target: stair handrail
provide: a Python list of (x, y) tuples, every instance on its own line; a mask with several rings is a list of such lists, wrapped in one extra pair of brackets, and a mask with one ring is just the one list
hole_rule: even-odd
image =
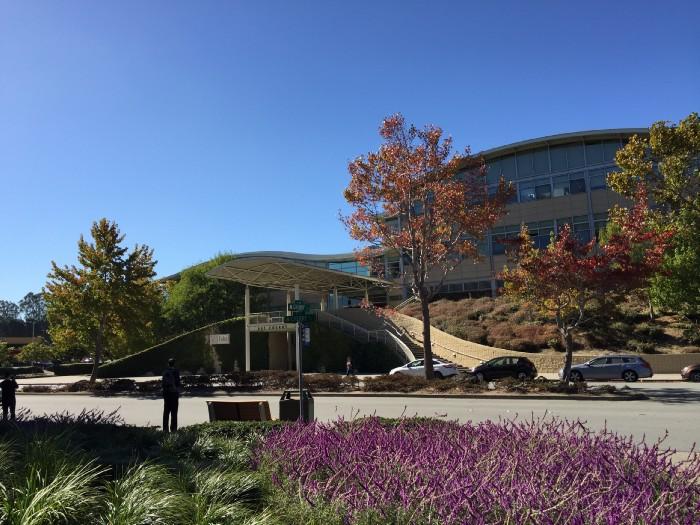
[(415, 295), (411, 295), (393, 308), (398, 311), (402, 309), (418, 299), (419, 298)]
[(318, 311), (316, 316), (320, 319), (325, 317), (329, 322), (330, 327), (330, 321), (334, 321), (340, 324), (342, 331), (346, 326), (352, 329), (354, 336), (357, 332), (366, 337), (368, 342), (373, 338), (378, 342), (382, 342), (387, 345), (392, 346), (397, 353), (402, 354), (401, 357), (409, 359), (409, 362), (416, 359), (409, 347), (395, 335), (386, 329), (372, 330), (368, 330), (354, 323), (326, 311)]

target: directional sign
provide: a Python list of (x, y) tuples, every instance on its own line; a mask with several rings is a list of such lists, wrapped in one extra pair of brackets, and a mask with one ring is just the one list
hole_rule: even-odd
[(284, 317), (284, 322), (287, 323), (308, 322), (315, 321), (316, 317), (315, 313), (297, 313), (294, 315)]
[(287, 305), (287, 310), (291, 312), (304, 312), (309, 310), (309, 305), (308, 305), (301, 303), (302, 304), (295, 303), (291, 303)]

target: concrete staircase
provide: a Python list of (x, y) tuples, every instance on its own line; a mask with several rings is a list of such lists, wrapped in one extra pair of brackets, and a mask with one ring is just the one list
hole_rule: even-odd
[(402, 328), (396, 325), (391, 319), (377, 315), (371, 311), (361, 308), (345, 308), (332, 311), (333, 315), (355, 325), (370, 331), (387, 331), (402, 342), (408, 348), (415, 359), (423, 359), (424, 353), (422, 342), (418, 341), (405, 332)]
[[(316, 313), (318, 322), (324, 325), (341, 331), (358, 341), (363, 342), (378, 342), (383, 344), (389, 348), (403, 361), (409, 362), (416, 359), (415, 355), (412, 350), (412, 346), (407, 344), (395, 334), (385, 328), (381, 323), (369, 322), (363, 325), (356, 321), (373, 321), (358, 317), (337, 315), (341, 310), (330, 311), (317, 311)], [(347, 309), (350, 311), (359, 309)]]

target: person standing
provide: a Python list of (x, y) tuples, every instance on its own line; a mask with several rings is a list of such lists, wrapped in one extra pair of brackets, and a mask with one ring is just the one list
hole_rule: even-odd
[(352, 361), (350, 356), (348, 356), (346, 360), (346, 376), (348, 376), (352, 374)]
[(0, 384), (0, 388), (2, 395), (2, 402), (1, 400), (3, 415), (3, 420), (6, 421), (9, 409), (11, 421), (15, 420), (16, 397), (15, 393), (18, 388), (18, 385), (14, 377), (6, 373), (5, 378)]
[(168, 431), (173, 432), (177, 431), (177, 418), (179, 399), (180, 385), (181, 387), (179, 370), (175, 366), (175, 361), (172, 357), (168, 362), (168, 366), (163, 374), (162, 381), (162, 386), (164, 402), (163, 421), (163, 430), (166, 434)]

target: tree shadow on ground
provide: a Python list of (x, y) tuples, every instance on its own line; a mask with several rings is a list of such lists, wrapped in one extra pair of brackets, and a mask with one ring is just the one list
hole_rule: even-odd
[(700, 403), (700, 390), (686, 387), (684, 386), (677, 386), (679, 387), (648, 388), (640, 389), (638, 390), (648, 396), (650, 400), (663, 403), (674, 404)]

